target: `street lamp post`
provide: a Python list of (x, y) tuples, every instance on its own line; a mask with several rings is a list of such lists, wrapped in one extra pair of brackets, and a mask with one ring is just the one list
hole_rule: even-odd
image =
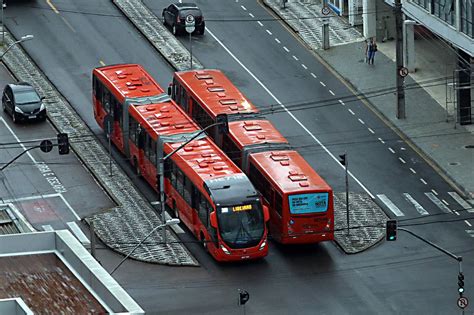
[(164, 226), (175, 225), (180, 223), (180, 220), (176, 218), (172, 218), (174, 219), (167, 220), (166, 223), (162, 224), (159, 225), (152, 229), (152, 231), (143, 238), (130, 252), (127, 256), (123, 258), (121, 262), (114, 268), (110, 274), (111, 276), (122, 264), (138, 247), (153, 233), (158, 229)]
[[(164, 186), (164, 164), (166, 160), (189, 143), (198, 137), (203, 133), (209, 129), (215, 126), (220, 126), (220, 133), (228, 133), (228, 122), (226, 114), (219, 114), (216, 118), (216, 123), (212, 124), (201, 130), (195, 134), (177, 148), (170, 153), (163, 157), (164, 153), (164, 146), (165, 140), (161, 136), (158, 141), (159, 146), (158, 148), (159, 170), (158, 179), (159, 183), (160, 199), (160, 207), (163, 222), (167, 218), (165, 217)], [(166, 230), (166, 226), (163, 226), (162, 229), (163, 239), (165, 244), (167, 243)]]
[(2, 0), (1, 7), (1, 18), (2, 34), (2, 46), (4, 43), (4, 33), (5, 35), (4, 28), (4, 8), (6, 7), (6, 3), (5, 5), (4, 0)]
[(22, 42), (33, 39), (35, 37), (32, 35), (24, 35), (26, 36), (22, 36), (20, 40), (13, 42), (4, 52), (0, 57), (0, 61), (2, 61), (5, 54), (15, 45)]

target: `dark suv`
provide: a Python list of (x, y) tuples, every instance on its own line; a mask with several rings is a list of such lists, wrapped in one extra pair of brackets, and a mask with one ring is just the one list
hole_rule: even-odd
[(177, 3), (175, 4), (170, 4), (167, 8), (163, 9), (162, 16), (164, 25), (169, 25), (171, 28), (173, 34), (176, 35), (185, 31), (185, 22), (186, 16), (191, 15), (195, 18), (195, 29), (194, 33), (201, 35), (203, 35), (205, 30), (205, 24), (203, 16), (201, 11), (196, 4), (192, 3)]
[(24, 82), (19, 82), (21, 83), (8, 84), (4, 89), (2, 97), (2, 106), (4, 111), (11, 115), (14, 123), (20, 120), (46, 120), (46, 109), (42, 101), (44, 98), (40, 96), (35, 88), (28, 83)]

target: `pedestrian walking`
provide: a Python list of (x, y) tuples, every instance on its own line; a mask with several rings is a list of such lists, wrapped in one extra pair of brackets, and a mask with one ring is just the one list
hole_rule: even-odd
[(377, 50), (377, 46), (375, 41), (372, 36), (366, 43), (366, 59), (368, 64), (374, 64), (374, 61), (375, 53)]

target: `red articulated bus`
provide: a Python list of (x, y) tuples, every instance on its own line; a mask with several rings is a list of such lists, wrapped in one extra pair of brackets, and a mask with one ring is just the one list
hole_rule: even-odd
[(191, 71), (176, 72), (168, 93), (202, 128), (216, 122), (217, 114), (227, 114), (229, 122), (229, 131), (227, 135), (217, 134), (217, 128), (210, 128), (210, 136), (248, 176), (262, 196), (264, 204), (268, 206), (270, 211), (269, 229), (273, 239), (284, 244), (315, 243), (334, 239), (334, 223), (333, 190), (311, 167), (297, 151), (291, 150), (289, 143), (271, 123), (260, 114), (258, 109), (243, 95), (220, 70), (196, 70)]
[[(266, 222), (269, 218), (268, 209), (264, 207), (258, 193), (248, 178), (218, 147), (204, 132), (165, 161), (164, 188), (167, 204), (217, 261), (236, 261), (261, 258), (267, 255), (268, 250)], [(103, 118), (105, 113), (113, 117), (114, 125), (120, 128), (119, 132), (114, 131), (113, 141), (121, 151), (135, 166), (140, 174), (157, 190), (159, 184), (157, 171), (161, 157), (170, 153), (201, 131), (198, 127), (186, 114), (158, 85), (141, 66), (128, 64), (102, 67), (93, 70), (93, 94), (95, 117), (100, 126), (104, 126)], [(107, 106), (101, 102), (107, 98), (113, 106)], [(163, 152), (159, 151), (159, 139), (163, 141)]]

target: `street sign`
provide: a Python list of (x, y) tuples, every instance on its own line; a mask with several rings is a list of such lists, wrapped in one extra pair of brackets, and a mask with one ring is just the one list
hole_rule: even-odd
[(406, 77), (408, 74), (408, 69), (404, 67), (403, 67), (399, 69), (399, 75), (402, 77)]
[(42, 140), (40, 144), (40, 147), (41, 151), (46, 153), (51, 151), (53, 147), (53, 146), (52, 142), (49, 140)]
[(191, 34), (195, 29), (195, 19), (193, 15), (190, 14), (186, 16), (185, 21), (185, 28), (187, 32)]
[(324, 6), (321, 11), (322, 14), (324, 15), (328, 15), (330, 13), (330, 9), (326, 6)]
[(465, 297), (459, 297), (457, 301), (457, 305), (459, 308), (464, 309), (468, 306), (469, 303), (467, 298)]

